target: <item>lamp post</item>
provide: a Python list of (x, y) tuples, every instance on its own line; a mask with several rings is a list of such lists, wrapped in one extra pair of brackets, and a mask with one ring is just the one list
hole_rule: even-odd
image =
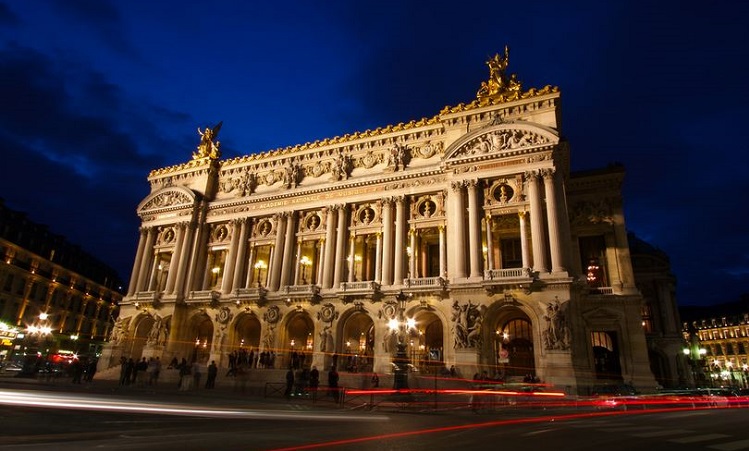
[(256, 279), (258, 287), (262, 287), (262, 284), (260, 280), (260, 276), (261, 270), (263, 270), (267, 269), (267, 265), (263, 260), (259, 260), (255, 263), (254, 267), (256, 270)]
[(393, 360), (394, 368), (394, 384), (393, 388), (397, 390), (408, 389), (408, 365), (409, 363), (407, 351), (407, 345), (408, 333), (411, 328), (415, 327), (415, 319), (405, 317), (405, 309), (406, 301), (410, 296), (400, 291), (395, 297), (398, 302), (397, 317), (390, 320), (388, 324), (391, 332), (397, 332), (397, 342), (395, 355)]
[(300, 260), (300, 264), (302, 267), (302, 280), (303, 286), (307, 284), (306, 274), (307, 276), (307, 270), (312, 264), (312, 262), (310, 258), (306, 256), (302, 256)]
[(33, 341), (36, 346), (34, 358), (32, 360), (27, 353), (28, 346), (25, 346), (24, 353), (25, 354), (24, 363), (21, 374), (25, 376), (34, 376), (37, 370), (41, 353), (38, 348), (42, 341), (42, 340), (46, 341), (46, 337), (52, 334), (52, 328), (47, 324), (48, 314), (43, 311), (39, 316), (39, 321), (33, 325), (29, 325), (26, 330), (26, 335)]

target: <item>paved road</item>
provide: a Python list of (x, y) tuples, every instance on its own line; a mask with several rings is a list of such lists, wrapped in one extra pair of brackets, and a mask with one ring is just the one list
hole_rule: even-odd
[[(0, 450), (131, 450), (269, 450), (292, 449), (389, 450), (484, 450), (508, 447), (514, 450), (536, 450), (551, 447), (567, 450), (630, 450), (635, 448), (666, 450), (749, 450), (749, 409), (719, 409), (654, 412), (647, 411), (603, 412), (575, 410), (535, 411), (512, 410), (475, 414), (468, 410), (434, 413), (359, 411), (335, 408), (330, 404), (260, 398), (234, 393), (229, 389), (213, 392), (177, 392), (176, 387), (152, 388), (124, 388), (103, 384), (83, 386), (7, 383), (0, 380), (0, 423), (2, 427)], [(13, 404), (6, 400), (27, 397), (45, 404), (42, 408)], [(101, 406), (69, 405), (75, 402), (119, 406), (125, 410), (101, 410)]]

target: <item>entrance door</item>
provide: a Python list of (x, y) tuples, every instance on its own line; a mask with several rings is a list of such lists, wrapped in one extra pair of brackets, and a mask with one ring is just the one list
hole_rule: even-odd
[(596, 378), (602, 380), (619, 381), (623, 380), (621, 372), (620, 356), (616, 344), (616, 332), (609, 331), (609, 332), (598, 331), (591, 334)]

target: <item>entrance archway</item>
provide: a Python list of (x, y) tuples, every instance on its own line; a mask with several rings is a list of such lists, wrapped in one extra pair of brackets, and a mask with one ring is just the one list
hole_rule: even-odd
[(345, 320), (340, 338), (338, 349), (342, 350), (337, 365), (341, 371), (358, 372), (371, 371), (373, 362), (374, 350), (374, 322), (365, 312), (355, 312)]
[(314, 348), (314, 324), (309, 315), (305, 312), (296, 312), (287, 321), (284, 335), (277, 351), (283, 354), (282, 359), (283, 368), (295, 367), (295, 369), (309, 367), (312, 359), (312, 352)]
[(154, 323), (153, 317), (147, 314), (143, 314), (137, 319), (135, 325), (129, 345), (128, 350), (128, 355), (125, 357), (132, 358), (136, 362), (140, 360), (148, 338), (148, 335)]
[(503, 308), (497, 313), (495, 321), (488, 323), (492, 326), (487, 332), (491, 348), (491, 354), (487, 361), (494, 370), (493, 376), (506, 380), (516, 380), (521, 379), (528, 375), (535, 376), (535, 361), (533, 327), (532, 322), (525, 312), (517, 308)]
[(229, 344), (230, 348), (229, 351), (244, 349), (248, 351), (258, 349), (260, 344), (261, 328), (261, 324), (259, 320), (255, 315), (246, 313), (240, 315), (237, 319), (233, 331), (233, 335)]
[(189, 329), (193, 341), (191, 357), (191, 361), (203, 364), (207, 363), (209, 359), (212, 347), (213, 331), (213, 324), (207, 314), (202, 313), (192, 317)]
[(600, 380), (612, 381), (623, 382), (620, 359), (617, 342), (617, 334), (613, 331), (592, 331), (591, 338), (596, 378)]
[(444, 367), (444, 329), (443, 324), (439, 317), (433, 312), (426, 310), (420, 310), (415, 313), (414, 318), (416, 325), (416, 334), (412, 334), (409, 344), (411, 363), (418, 368), (420, 372), (428, 374), (438, 374)]

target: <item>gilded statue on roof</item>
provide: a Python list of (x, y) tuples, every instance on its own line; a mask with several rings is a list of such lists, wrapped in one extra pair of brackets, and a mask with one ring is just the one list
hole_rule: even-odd
[(220, 158), (220, 142), (216, 140), (223, 122), (219, 122), (214, 128), (206, 127), (204, 131), (201, 131), (198, 127), (198, 132), (201, 137), (201, 139), (196, 152), (193, 152), (193, 159), (195, 160), (207, 158), (215, 160)]
[(504, 55), (496, 54), (486, 62), (489, 69), (489, 80), (481, 83), (481, 86), (477, 93), (477, 97), (481, 99), (493, 97), (500, 98), (500, 100), (514, 100), (520, 98), (521, 82), (517, 80), (516, 74), (507, 75), (506, 71), (509, 64), (509, 47), (505, 45)]

